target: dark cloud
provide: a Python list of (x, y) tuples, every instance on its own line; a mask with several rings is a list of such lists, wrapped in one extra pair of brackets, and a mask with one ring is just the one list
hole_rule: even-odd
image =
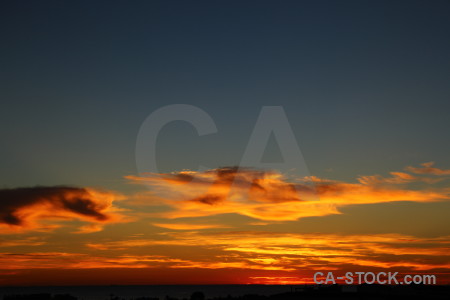
[(189, 200), (191, 201), (209, 205), (214, 205), (219, 203), (225, 200), (225, 197), (221, 195), (205, 195)]
[(11, 227), (40, 228), (39, 220), (46, 219), (62, 218), (69, 219), (78, 219), (90, 222), (108, 222), (116, 220), (118, 216), (110, 212), (113, 210), (112, 201), (119, 198), (116, 194), (109, 192), (102, 192), (91, 189), (65, 186), (57, 186), (53, 187), (25, 187), (0, 190), (0, 223)]

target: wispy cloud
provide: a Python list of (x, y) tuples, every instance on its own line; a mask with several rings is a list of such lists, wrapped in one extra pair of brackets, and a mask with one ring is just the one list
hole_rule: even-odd
[(326, 268), (331, 269), (346, 269), (359, 266), (379, 268), (402, 268), (418, 271), (441, 270), (450, 270), (450, 237), (422, 238), (407, 235), (395, 234), (353, 235), (335, 234), (308, 234), (261, 232), (248, 231), (244, 232), (220, 232), (210, 233), (188, 232), (173, 232), (164, 234), (164, 239), (141, 240), (127, 240), (93, 244), (88, 244), (90, 248), (106, 250), (133, 249), (137, 247), (165, 246), (176, 246), (193, 247), (197, 253), (207, 249), (215, 250), (217, 254), (203, 261), (193, 260), (188, 264), (185, 260), (180, 264), (173, 264), (170, 268), (181, 268), (194, 266), (207, 268), (206, 265), (225, 268), (233, 268), (244, 265), (248, 265), (253, 269), (267, 270), (276, 268), (280, 270), (314, 270)]
[(101, 224), (88, 224), (90, 225), (86, 225), (79, 227), (77, 231), (76, 231), (72, 233), (81, 234), (85, 234), (90, 233), (99, 232), (103, 230), (103, 225)]
[[(450, 272), (450, 244), (448, 236), (433, 238), (422, 238), (398, 234), (364, 235), (303, 234), (262, 232), (223, 232), (219, 233), (174, 232), (165, 234), (164, 240), (123, 240), (89, 245), (93, 251), (127, 249), (128, 254), (110, 255), (106, 252), (82, 253), (48, 252), (39, 252), (24, 254), (0, 253), (0, 262), (3, 270), (38, 269), (72, 269), (139, 268), (200, 269), (246, 269), (266, 271), (301, 272), (323, 270), (338, 270), (343, 271), (363, 267), (381, 269), (389, 269), (396, 268), (404, 271), (419, 272)], [(197, 253), (209, 253), (209, 255), (192, 256), (188, 258), (182, 253), (171, 251), (171, 255), (143, 255), (136, 251), (138, 247), (146, 247), (148, 252), (151, 246), (162, 246), (164, 245), (189, 247)]]
[(428, 162), (426, 163), (422, 163), (421, 166), (423, 167), (415, 167), (409, 166), (405, 169), (411, 172), (417, 174), (421, 174), (436, 175), (441, 176), (446, 175), (450, 175), (450, 170), (441, 169), (434, 167), (433, 168), (434, 162)]
[(82, 253), (54, 252), (38, 252), (34, 253), (21, 254), (13, 253), (0, 253), (0, 259), (1, 269), (9, 270), (32, 269), (71, 269), (126, 268), (150, 268), (154, 263), (169, 262), (172, 259), (159, 256), (136, 256), (122, 255), (115, 257), (108, 257), (94, 256)]
[(15, 238), (13, 239), (9, 237), (8, 239), (0, 239), (0, 247), (8, 247), (29, 246), (40, 246), (45, 245), (46, 242), (44, 241), (42, 237), (33, 237), (19, 238)]
[(183, 223), (152, 223), (152, 225), (163, 228), (177, 230), (194, 230), (203, 229), (222, 228), (226, 228), (230, 227), (230, 226), (218, 224), (203, 224)]
[(167, 205), (172, 210), (152, 215), (156, 217), (171, 219), (191, 217), (200, 217), (232, 213), (238, 214), (264, 221), (291, 221), (306, 217), (331, 215), (340, 213), (339, 208), (343, 206), (401, 201), (430, 202), (450, 199), (450, 188), (435, 188), (431, 187), (419, 189), (412, 188), (407, 185), (421, 182), (434, 183), (440, 180), (410, 174), (403, 172), (391, 172), (391, 177), (383, 177), (379, 175), (357, 177), (357, 183), (350, 183), (314, 177), (288, 179), (280, 173), (273, 171), (263, 171), (250, 169), (226, 168), (222, 168), (201, 172), (184, 171), (167, 174), (147, 174), (143, 176), (126, 176), (132, 182), (151, 186), (152, 192), (142, 193), (135, 197), (139, 199), (139, 203), (143, 204), (146, 195), (149, 205)]

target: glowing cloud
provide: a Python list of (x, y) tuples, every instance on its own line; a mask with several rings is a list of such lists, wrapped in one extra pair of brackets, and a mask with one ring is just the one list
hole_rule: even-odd
[(152, 225), (163, 228), (177, 230), (195, 230), (202, 229), (221, 228), (225, 228), (230, 227), (226, 225), (214, 224), (201, 224), (181, 223), (152, 223)]
[[(171, 211), (156, 214), (152, 216), (171, 219), (190, 217), (200, 217), (231, 213), (239, 214), (263, 221), (293, 221), (304, 217), (323, 216), (334, 214), (339, 214), (339, 207), (351, 205), (381, 203), (399, 201), (430, 202), (450, 199), (450, 189), (440, 188), (419, 190), (406, 187), (405, 184), (413, 184), (417, 182), (435, 183), (435, 179), (417, 176), (402, 172), (391, 172), (392, 177), (386, 178), (378, 175), (358, 177), (358, 183), (348, 183), (323, 179), (315, 177), (295, 178), (289, 181), (279, 172), (237, 168), (216, 169), (200, 172), (184, 171), (167, 174), (148, 174), (144, 176), (126, 176), (131, 182), (149, 185), (153, 191), (147, 194), (147, 202), (153, 205), (157, 204), (172, 207)], [(145, 193), (136, 196), (142, 205), (145, 198)], [(318, 202), (313, 199), (316, 195)]]
[(3, 233), (31, 230), (48, 230), (58, 227), (59, 225), (45, 223), (48, 221), (63, 220), (79, 220), (93, 224), (81, 227), (79, 232), (91, 232), (101, 230), (101, 225), (113, 222), (119, 222), (124, 220), (124, 218), (113, 205), (113, 201), (121, 199), (120, 195), (110, 192), (104, 192), (86, 188), (64, 187), (32, 187), (24, 188), (4, 189), (0, 190), (0, 228)]
[(420, 168), (410, 166), (405, 169), (413, 173), (419, 174), (438, 175), (442, 176), (443, 175), (450, 175), (450, 170), (445, 170), (433, 167), (434, 163), (435, 162), (429, 162), (425, 163), (422, 163), (421, 166), (423, 167), (418, 167)]
[(86, 245), (90, 248), (100, 250), (134, 249), (137, 247), (166, 246), (176, 246), (193, 247), (199, 251), (208, 249), (217, 251), (215, 256), (211, 255), (203, 260), (180, 260), (176, 261), (177, 257), (172, 257), (170, 268), (185, 268), (189, 267), (210, 268), (240, 268), (244, 266), (251, 269), (297, 271), (303, 270), (334, 269), (346, 269), (359, 266), (381, 268), (385, 269), (395, 267), (418, 271), (437, 270), (450, 270), (450, 262), (449, 258), (450, 244), (448, 236), (433, 238), (421, 238), (407, 235), (395, 234), (352, 235), (334, 234), (301, 234), (281, 232), (272, 232), (238, 231), (230, 232), (201, 233), (197, 232), (173, 232), (163, 234), (162, 239), (144, 240), (126, 240)]

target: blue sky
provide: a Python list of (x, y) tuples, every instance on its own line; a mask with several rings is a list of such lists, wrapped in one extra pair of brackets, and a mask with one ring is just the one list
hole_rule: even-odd
[(172, 171), (204, 165), (214, 167), (238, 164), (260, 110), (263, 105), (280, 105), (285, 109), (311, 173), (320, 176), (349, 180), (358, 175), (381, 173), (428, 161), (435, 161), (444, 167), (450, 167), (448, 129), (450, 51), (448, 1), (280, 1), (137, 1), (130, 5), (122, 1), (32, 2), (3, 1), (1, 11), (2, 45), (1, 49), (2, 85), (0, 92), (3, 108), (0, 112), (0, 130), (2, 138), (0, 182), (5, 186), (68, 184), (103, 186), (114, 189), (127, 188), (121, 177), (136, 172), (134, 153), (137, 133), (142, 122), (151, 112), (165, 105), (183, 103), (197, 106), (208, 112), (216, 122), (219, 133), (199, 138), (192, 127), (182, 122), (170, 124), (161, 132), (158, 154), (161, 170)]

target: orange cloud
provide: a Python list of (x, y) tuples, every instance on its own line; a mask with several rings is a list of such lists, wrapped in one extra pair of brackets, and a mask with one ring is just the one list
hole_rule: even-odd
[(438, 176), (446, 175), (450, 175), (450, 170), (445, 170), (433, 167), (434, 163), (435, 162), (429, 162), (425, 163), (422, 163), (421, 166), (423, 167), (414, 167), (410, 166), (405, 169), (409, 171), (416, 174), (439, 175)]
[(95, 190), (88, 188), (62, 187), (32, 187), (24, 188), (4, 189), (0, 190), (0, 228), (3, 233), (17, 232), (29, 230), (50, 230), (58, 227), (60, 225), (52, 224), (48, 224), (48, 221), (63, 220), (79, 220), (94, 224), (81, 227), (79, 232), (89, 232), (102, 230), (100, 225), (115, 222), (124, 221), (124, 216), (119, 213), (119, 209), (113, 206), (113, 201), (121, 199), (123, 197), (115, 193)]
[[(187, 268), (191, 267), (206, 268), (240, 268), (244, 266), (249, 269), (270, 270), (298, 271), (327, 269), (332, 270), (340, 270), (359, 267), (386, 268), (400, 268), (412, 271), (421, 271), (440, 270), (450, 272), (450, 237), (446, 236), (434, 238), (422, 238), (398, 234), (351, 235), (335, 234), (308, 234), (261, 232), (250, 232), (220, 232), (210, 233), (188, 232), (174, 232), (162, 234), (161, 239), (144, 240), (126, 240), (87, 245), (92, 248), (106, 250), (133, 249), (137, 247), (168, 246), (174, 246), (193, 247), (197, 253), (208, 249), (216, 251), (216, 255), (210, 255), (204, 260), (187, 260), (173, 261), (169, 268)], [(172, 259), (181, 259), (176, 257)]]
[(287, 268), (283, 266), (269, 265), (271, 266), (260, 266), (244, 261), (232, 261), (228, 262), (214, 261), (205, 261), (181, 259), (155, 255), (120, 255), (115, 257), (95, 256), (79, 253), (51, 252), (40, 252), (36, 253), (21, 254), (9, 253), (0, 253), (0, 258), (1, 270), (47, 269), (92, 269), (129, 268), (133, 269), (146, 268), (162, 268), (160, 267), (179, 269), (193, 268), (212, 269), (220, 269), (227, 268), (277, 270), (287, 270), (292, 271), (296, 269), (292, 268)]
[(81, 253), (51, 252), (39, 252), (35, 253), (20, 254), (12, 253), (0, 253), (0, 259), (1, 269), (9, 270), (32, 269), (82, 269), (115, 268), (148, 268), (161, 263), (172, 262), (172, 259), (160, 256), (135, 256), (123, 255), (116, 257), (108, 257), (94, 256)]
[(172, 210), (152, 215), (156, 217), (172, 219), (191, 217), (200, 217), (232, 213), (239, 214), (263, 221), (291, 221), (306, 217), (340, 214), (339, 207), (351, 205), (381, 203), (399, 201), (430, 202), (450, 199), (450, 190), (444, 188), (424, 189), (420, 190), (407, 187), (403, 184), (422, 182), (433, 183), (437, 180), (400, 172), (391, 172), (392, 177), (385, 178), (379, 175), (358, 177), (358, 183), (350, 183), (328, 180), (315, 177), (297, 178), (290, 181), (281, 174), (274, 171), (260, 171), (252, 169), (222, 168), (201, 172), (184, 171), (167, 174), (148, 174), (144, 176), (126, 176), (132, 182), (148, 185), (152, 188), (152, 192), (142, 193), (137, 197), (142, 205), (146, 195), (149, 204), (154, 205), (158, 204), (169, 206)]
[(0, 247), (8, 247), (27, 246), (40, 246), (45, 244), (45, 242), (42, 238), (36, 237), (26, 237), (28, 238), (16, 239), (12, 239), (10, 238), (6, 240), (4, 239), (0, 239)]
[(443, 180), (443, 178), (434, 178), (422, 177), (414, 176), (410, 174), (402, 172), (389, 172), (393, 176), (387, 178), (379, 175), (365, 176), (358, 177), (358, 181), (363, 184), (375, 185), (378, 184), (403, 184), (416, 182), (435, 183)]
[[(190, 270), (196, 274), (221, 270), (225, 272), (238, 275), (241, 283), (280, 283), (309, 282), (314, 272), (321, 270), (342, 272), (351, 271), (397, 271), (405, 273), (442, 274), (441, 280), (450, 274), (450, 236), (426, 238), (397, 234), (349, 235), (341, 234), (303, 234), (280, 232), (232, 231), (226, 232), (211, 232), (177, 231), (163, 233), (150, 239), (139, 237), (124, 240), (112, 241), (102, 240), (88, 244), (90, 253), (46, 252), (18, 253), (0, 253), (0, 272), (42, 270), (92, 270), (93, 274), (101, 269), (127, 269), (140, 270), (144, 269), (165, 270)], [(172, 283), (177, 282), (183, 278), (172, 278)], [(165, 246), (171, 247), (169, 253)]]
[(88, 224), (90, 225), (85, 225), (80, 227), (77, 231), (76, 231), (72, 233), (83, 234), (90, 233), (99, 232), (103, 230), (103, 226), (99, 224)]
[(203, 229), (222, 228), (227, 228), (231, 226), (216, 224), (201, 224), (181, 223), (152, 223), (152, 225), (163, 228), (177, 230), (194, 230)]

